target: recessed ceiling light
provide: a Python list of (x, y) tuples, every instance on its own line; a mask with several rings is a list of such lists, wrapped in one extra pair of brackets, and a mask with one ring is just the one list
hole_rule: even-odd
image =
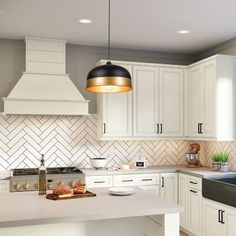
[(188, 30), (178, 30), (177, 32), (180, 34), (187, 34), (191, 32)]
[(88, 24), (92, 22), (92, 20), (88, 19), (80, 19), (79, 22), (84, 24)]

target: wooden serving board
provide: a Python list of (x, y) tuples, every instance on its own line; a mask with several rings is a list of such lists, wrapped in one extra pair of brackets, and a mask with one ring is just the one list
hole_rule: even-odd
[(67, 194), (63, 195), (53, 194), (54, 193), (50, 194), (47, 194), (46, 197), (47, 199), (54, 200), (60, 200), (71, 199), (80, 198), (95, 197), (96, 195), (96, 194), (89, 191), (85, 191), (87, 192), (83, 194)]

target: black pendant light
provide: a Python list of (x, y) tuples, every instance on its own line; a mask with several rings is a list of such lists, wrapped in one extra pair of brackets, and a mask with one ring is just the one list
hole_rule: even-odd
[(110, 17), (110, 13), (111, 5), (110, 0), (109, 0), (108, 9), (108, 60), (106, 64), (96, 67), (89, 72), (87, 78), (87, 84), (86, 91), (90, 92), (101, 93), (110, 93), (127, 92), (131, 90), (132, 90), (131, 79), (130, 72), (129, 74), (128, 70), (120, 66), (112, 64), (110, 61), (110, 21), (111, 23)]

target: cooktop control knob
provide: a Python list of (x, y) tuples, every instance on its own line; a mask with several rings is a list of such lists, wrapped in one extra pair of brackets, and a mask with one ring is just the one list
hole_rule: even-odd
[(15, 184), (14, 188), (17, 190), (20, 190), (22, 186), (20, 185), (22, 184)]
[(52, 184), (51, 183), (47, 183), (47, 189), (51, 190), (52, 188)]
[(75, 187), (76, 184), (75, 181), (70, 181), (69, 186), (71, 187)]
[(26, 182), (23, 186), (23, 189), (28, 190), (30, 187), (29, 183)]

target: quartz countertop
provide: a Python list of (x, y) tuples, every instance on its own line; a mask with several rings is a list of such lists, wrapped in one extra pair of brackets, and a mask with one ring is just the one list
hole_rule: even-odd
[(58, 223), (70, 221), (84, 221), (106, 219), (111, 219), (129, 217), (134, 217), (150, 215), (158, 215), (181, 212), (183, 208), (176, 204), (149, 194), (143, 190), (136, 188), (134, 195), (124, 196), (112, 196), (108, 194), (108, 189), (91, 189), (98, 196), (88, 198), (64, 200), (55, 201), (46, 199), (45, 196), (39, 196), (37, 192), (11, 193), (1, 193), (0, 196), (1, 207), (0, 214), (0, 227), (5, 227), (51, 223)]
[(125, 170), (121, 169), (117, 170), (111, 170), (105, 169), (97, 170), (92, 168), (88, 168), (80, 169), (87, 175), (85, 176), (104, 175), (115, 175), (136, 174), (142, 174), (161, 173), (173, 173), (177, 172), (191, 175), (202, 178), (214, 177), (235, 176), (236, 176), (236, 172), (230, 172), (232, 171), (226, 172), (221, 172), (215, 171), (211, 168), (203, 167), (195, 168), (187, 167), (183, 165), (181, 166), (161, 166), (155, 165), (157, 166), (150, 166), (146, 168), (141, 169), (135, 169)]

